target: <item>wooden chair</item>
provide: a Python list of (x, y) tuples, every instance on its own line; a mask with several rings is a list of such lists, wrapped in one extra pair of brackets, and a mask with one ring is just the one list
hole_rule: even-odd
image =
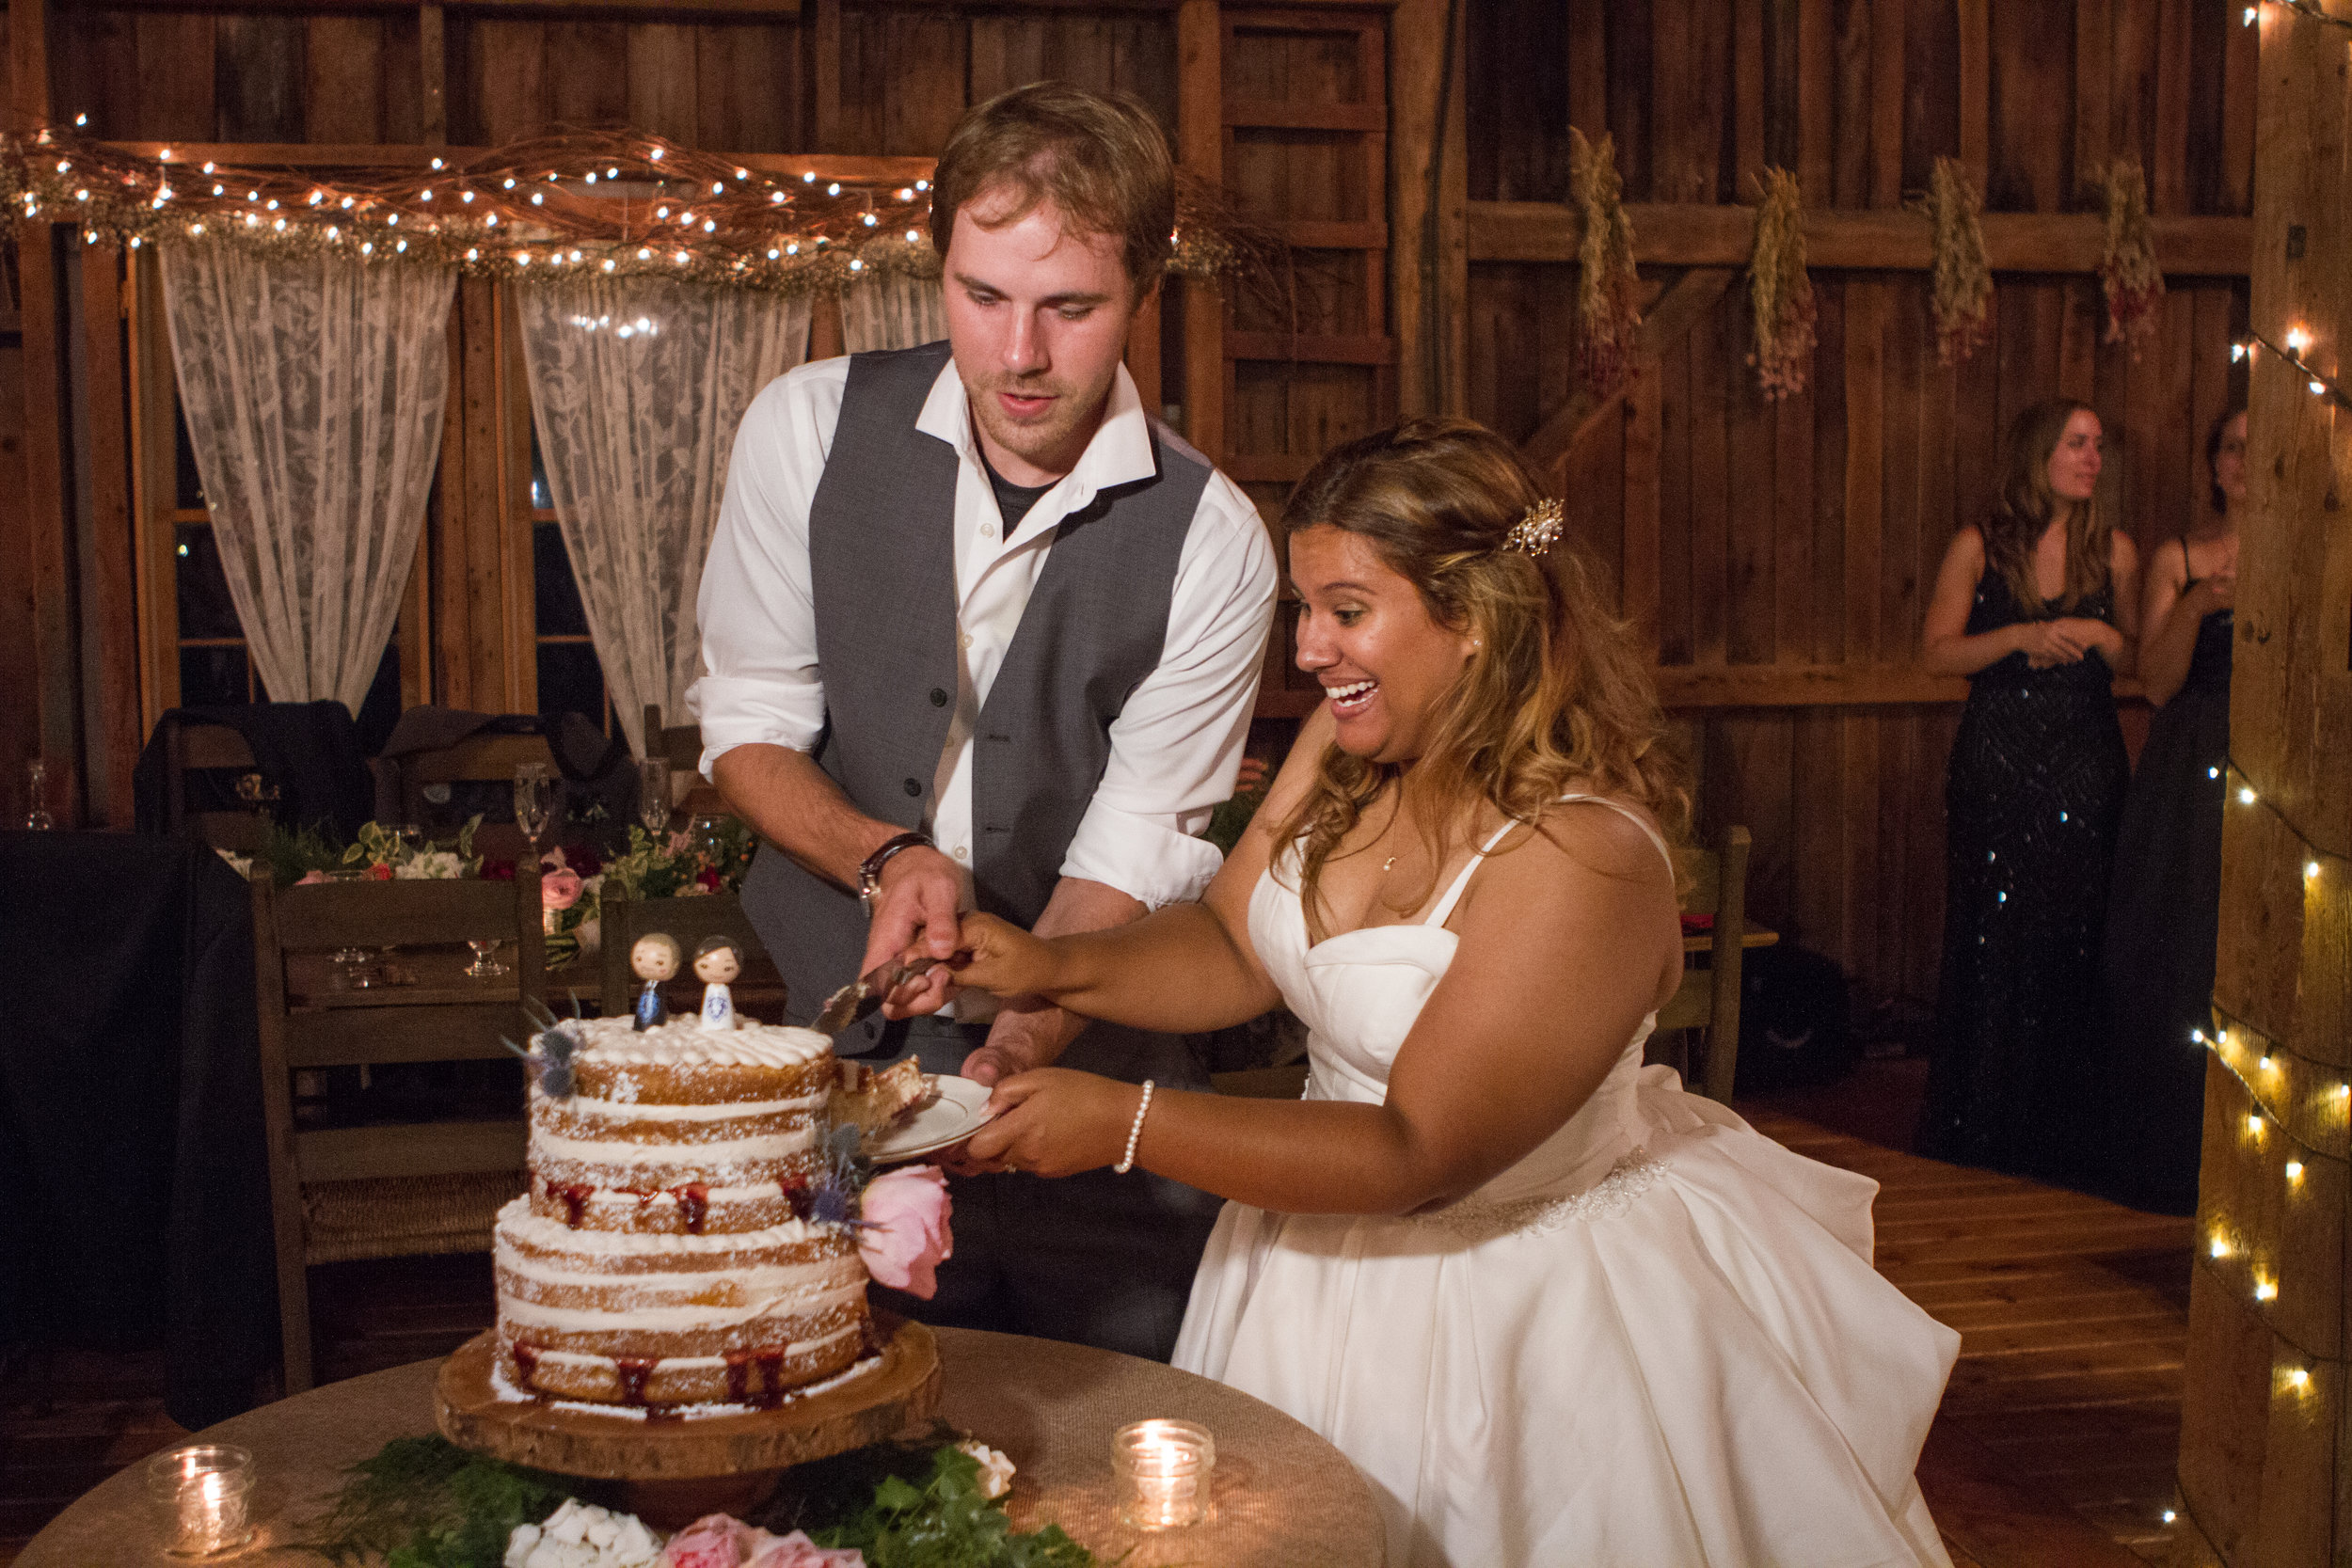
[(686, 1017), (700, 1010), (703, 983), (691, 975), (691, 957), (698, 943), (707, 936), (722, 935), (735, 939), (743, 955), (743, 973), (730, 988), (739, 1012), (754, 1006), (780, 1017), (787, 995), (785, 983), (745, 914), (739, 895), (723, 892), (689, 897), (633, 900), (608, 898), (600, 905), (600, 1007), (607, 1017), (629, 1014), (642, 983), (630, 970), (630, 951), (641, 936), (664, 931), (679, 942), (682, 959), (679, 975), (661, 989), (664, 1001), (674, 1014)]
[(1691, 1086), (1720, 1103), (1730, 1103), (1736, 1077), (1745, 915), (1744, 899), (1751, 834), (1743, 825), (1727, 827), (1717, 848), (1691, 850), (1678, 857), (1678, 868), (1692, 885), (1681, 905), (1684, 913), (1711, 915), (1712, 927), (1705, 968), (1688, 967), (1678, 990), (1660, 1011), (1656, 1031), (1704, 1031), (1702, 1076)]
[(247, 855), (261, 847), (267, 826), (254, 811), (189, 811), (186, 775), (192, 770), (229, 769), (253, 771), (258, 761), (240, 732), (226, 725), (184, 722), (174, 719), (164, 725), (167, 831), (173, 836), (190, 836), (215, 847)]
[(540, 734), (486, 733), (474, 735), (448, 748), (411, 753), (401, 760), (400, 800), (403, 821), (425, 824), (437, 814), (423, 793), (429, 785), (463, 783), (510, 783), (517, 767), (531, 762), (546, 765), (550, 778), (561, 778), (548, 736)]
[[(266, 874), (252, 881), (261, 1061), (287, 1393), (310, 1388), (314, 1380), (307, 1273), (311, 1264), (365, 1258), (487, 1250), (495, 1210), (524, 1188), (525, 1126), (517, 1095), (509, 1116), (342, 1126), (297, 1125), (294, 1076), (399, 1064), (504, 1060), (501, 1037), (522, 1042), (531, 1028), (524, 1003), (543, 1001), (546, 984), (536, 881), (410, 880), (274, 887)], [(342, 990), (329, 953), (344, 947), (398, 947), (415, 974), (414, 985)], [(506, 975), (478, 980), (463, 976), (467, 940), (505, 942)]]

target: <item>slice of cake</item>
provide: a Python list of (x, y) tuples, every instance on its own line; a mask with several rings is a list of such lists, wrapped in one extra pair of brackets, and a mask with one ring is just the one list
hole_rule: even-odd
[(931, 1087), (916, 1057), (911, 1056), (880, 1070), (859, 1062), (844, 1060), (839, 1063), (840, 1078), (831, 1096), (830, 1117), (834, 1125), (855, 1125), (868, 1140), (908, 1117), (931, 1098)]
[(805, 1029), (755, 1025), (718, 1034), (683, 1021), (637, 1033), (627, 1017), (575, 1021), (540, 1038), (529, 1108), (529, 1192), (501, 1210), (494, 1237), (499, 1333), (506, 1374), (519, 1389), (570, 1400), (656, 1407), (721, 1402), (764, 1405), (850, 1367), (865, 1350), (868, 1275), (849, 1226), (798, 1215), (794, 1201), (818, 1176), (836, 1066), (828, 1037)]

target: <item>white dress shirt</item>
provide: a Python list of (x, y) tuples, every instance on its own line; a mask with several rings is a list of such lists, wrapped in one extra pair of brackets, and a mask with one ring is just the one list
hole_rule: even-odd
[[(1248, 730), (1275, 602), (1276, 569), (1266, 531), (1253, 505), (1223, 473), (1211, 473), (1179, 557), (1162, 656), (1113, 721), (1106, 768), (1066, 854), (1059, 875), (1106, 883), (1151, 908), (1198, 898), (1221, 863), (1217, 849), (1200, 839), (1216, 805), (1230, 797)], [(731, 747), (764, 742), (813, 752), (826, 719), (811, 596), (808, 515), (837, 423), (850, 360), (838, 357), (801, 367), (771, 383), (755, 397), (736, 436), (721, 513), (697, 597), (705, 673), (686, 695), (704, 734), (703, 774)], [(1154, 473), (1148, 420), (1129, 373), (1120, 366), (1103, 423), (1075, 465), (1007, 535), (974, 432), (965, 391), (951, 360), (933, 386), (915, 426), (960, 454), (953, 516), (960, 657), (958, 694), (934, 781), (930, 833), (962, 870), (968, 905), (974, 852), (971, 735), (1061, 521), (1106, 488)]]

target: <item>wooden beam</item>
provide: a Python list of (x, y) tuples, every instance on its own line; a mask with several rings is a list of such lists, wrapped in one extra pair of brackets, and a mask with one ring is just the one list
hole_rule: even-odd
[[(1711, 267), (1690, 269), (1667, 290), (1643, 319), (1636, 364), (1646, 367), (1654, 363), (1666, 348), (1692, 329), (1727, 291), (1736, 275), (1735, 268)], [(1607, 398), (1595, 398), (1588, 388), (1581, 388), (1567, 402), (1555, 411), (1523, 445), (1523, 455), (1540, 473), (1565, 457), (1584, 430), (1623, 401), (1623, 387)]]
[(94, 710), (87, 714), (90, 820), (119, 832), (133, 828), (133, 772), (142, 740), (136, 603), (134, 585), (136, 539), (128, 489), (132, 453), (127, 421), (121, 254), (110, 245), (80, 245), (81, 354), (86, 398), (81, 436), (87, 457), (86, 504), (94, 540), (83, 610), (95, 623), (89, 641), (97, 663), (84, 688)]
[(31, 695), (39, 715), (39, 754), (48, 763), (51, 809), (59, 827), (83, 826), (79, 684), (71, 578), (72, 522), (68, 515), (66, 484), (71, 464), (65, 422), (67, 392), (61, 346), (62, 293), (51, 223), (36, 220), (18, 224), (17, 252), (24, 386), (24, 481), (38, 684)]
[(428, 1), (418, 6), (420, 44), (420, 135), (427, 144), (445, 144), (448, 135), (447, 107), (447, 58), (444, 5)]
[[(1223, 23), (1218, 0), (1184, 0), (1178, 10), (1177, 156), (1180, 166), (1216, 190), (1224, 187)], [(1184, 434), (1191, 444), (1215, 461), (1224, 455), (1227, 366), (1225, 356), (1226, 304), (1220, 292), (1209, 281), (1186, 278), (1181, 283), (1184, 293)]]
[[(1804, 218), (1808, 265), (1814, 269), (1927, 271), (1932, 264), (1931, 229), (1924, 215), (1899, 210), (1806, 210)], [(1745, 265), (1753, 251), (1755, 210), (1741, 205), (1628, 204), (1637, 262), (1669, 265)], [(1985, 214), (1982, 223), (1988, 261), (1994, 271), (2095, 274), (2105, 248), (2104, 218), (2096, 214)], [(1471, 202), (1468, 214), (1469, 255), (1472, 261), (1573, 262), (1581, 228), (1571, 208), (1549, 202)], [(2251, 265), (2252, 222), (2244, 216), (2157, 215), (2152, 222), (2154, 249), (2168, 275), (2244, 277)]]
[(179, 704), (179, 679), (176, 530), (171, 515), (176, 509), (175, 381), (156, 249), (150, 247), (132, 253), (126, 334), (131, 353), (131, 446), (135, 458), (131, 468), (140, 663), (139, 707), (141, 734), (151, 732), (163, 711)]
[[(551, 21), (628, 18), (642, 20), (740, 22), (791, 18), (802, 13), (801, 0), (447, 0), (421, 7), (416, 0), (335, 0), (324, 6), (317, 0), (236, 0), (238, 12), (315, 14), (322, 11), (402, 13), (424, 8), (541, 18)], [(187, 0), (107, 0), (108, 10), (132, 12), (188, 9)], [(1164, 8), (1167, 0), (1158, 0), (1154, 8)]]
[(1449, 118), (1459, 106), (1443, 101), (1447, 0), (1402, 0), (1391, 18), (1391, 133), (1389, 143), (1390, 239), (1389, 269), (1392, 300), (1391, 324), (1398, 348), (1399, 411), (1406, 416), (1435, 414), (1442, 404), (1437, 312), (1439, 295), (1437, 261), (1443, 241), (1434, 182), (1446, 142), (1438, 119), (1442, 105)]
[(8, 0), (7, 16), (13, 110), (20, 120), (28, 123), (45, 122), (52, 112), (46, 39), (46, 0)]

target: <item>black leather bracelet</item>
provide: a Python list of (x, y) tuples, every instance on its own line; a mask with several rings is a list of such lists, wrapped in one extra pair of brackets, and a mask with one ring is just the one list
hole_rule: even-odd
[(912, 831), (898, 834), (884, 841), (859, 864), (857, 875), (857, 892), (862, 905), (869, 914), (880, 889), (882, 873), (888, 862), (898, 853), (916, 847), (935, 847), (933, 841), (926, 834)]

